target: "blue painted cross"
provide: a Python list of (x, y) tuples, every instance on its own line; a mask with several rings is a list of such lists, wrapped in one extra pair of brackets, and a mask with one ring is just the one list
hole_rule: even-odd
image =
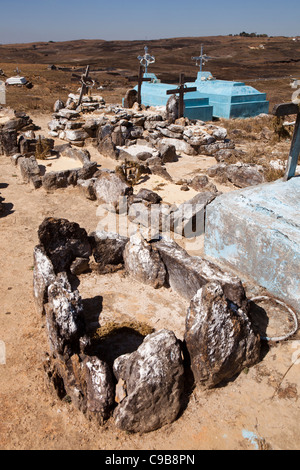
[(282, 104), (275, 106), (273, 110), (273, 114), (278, 117), (284, 117), (282, 116), (292, 115), (296, 114), (297, 116), (292, 142), (285, 174), (283, 180), (287, 181), (292, 178), (295, 174), (299, 158), (300, 152), (300, 110), (298, 105), (294, 103), (290, 103), (286, 104)]

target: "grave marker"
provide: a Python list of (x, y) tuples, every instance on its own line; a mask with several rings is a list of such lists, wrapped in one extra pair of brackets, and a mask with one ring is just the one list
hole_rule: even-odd
[(179, 83), (179, 87), (176, 89), (171, 90), (167, 90), (166, 93), (168, 95), (179, 94), (179, 113), (178, 117), (180, 118), (184, 116), (184, 94), (189, 92), (193, 92), (197, 91), (197, 87), (190, 87), (188, 88), (185, 84), (185, 77), (183, 73), (181, 73), (180, 76)]
[(146, 81), (150, 82), (152, 79), (149, 77), (144, 77), (144, 74), (143, 65), (140, 65), (139, 71), (138, 82), (138, 92), (137, 101), (140, 106), (141, 104), (141, 95), (142, 83)]

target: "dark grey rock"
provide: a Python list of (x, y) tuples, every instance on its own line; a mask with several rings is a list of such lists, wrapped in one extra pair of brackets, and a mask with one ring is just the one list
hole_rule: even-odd
[(186, 321), (185, 341), (190, 357), (192, 370), (196, 382), (202, 386), (208, 388), (214, 387), (224, 380), (230, 379), (245, 368), (253, 365), (258, 362), (260, 354), (260, 337), (254, 333), (251, 323), (246, 313), (228, 300), (220, 283), (216, 282), (210, 282), (197, 292), (191, 302)]
[(198, 256), (191, 256), (173, 240), (162, 239), (153, 244), (159, 252), (162, 259), (166, 267), (170, 286), (180, 295), (190, 301), (194, 297), (198, 290), (206, 284), (212, 281), (218, 281), (222, 286), (225, 296), (231, 301), (239, 306), (243, 306), (246, 298), (244, 288), (239, 278), (228, 273), (222, 270), (215, 264), (205, 259)]

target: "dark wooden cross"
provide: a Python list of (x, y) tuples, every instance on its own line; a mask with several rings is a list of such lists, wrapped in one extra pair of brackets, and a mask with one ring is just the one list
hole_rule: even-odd
[(179, 108), (178, 117), (180, 118), (184, 116), (184, 94), (189, 92), (193, 92), (197, 91), (197, 87), (193, 87), (187, 88), (185, 85), (185, 77), (183, 73), (181, 73), (180, 76), (180, 83), (178, 88), (174, 90), (167, 90), (166, 93), (168, 95), (179, 94)]
[(138, 92), (137, 101), (140, 106), (141, 104), (141, 93), (142, 83), (146, 81), (148, 81), (148, 82), (152, 80), (149, 76), (149, 78), (144, 77), (144, 69), (143, 65), (140, 65), (139, 69), (138, 84)]
[(282, 117), (290, 115), (297, 115), (295, 127), (290, 151), (289, 155), (286, 169), (284, 177), (284, 181), (287, 181), (295, 175), (296, 169), (298, 163), (300, 151), (300, 110), (298, 105), (293, 103), (284, 104), (276, 105), (273, 110), (273, 114), (278, 117)]

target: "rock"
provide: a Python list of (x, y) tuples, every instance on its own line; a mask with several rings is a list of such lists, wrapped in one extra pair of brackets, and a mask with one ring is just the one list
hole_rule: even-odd
[(23, 155), (19, 153), (12, 155), (11, 158), (11, 163), (15, 166), (19, 165), (18, 164), (18, 160), (23, 157)]
[(166, 267), (171, 288), (183, 297), (190, 301), (196, 294), (198, 290), (206, 284), (212, 281), (216, 281), (221, 284), (225, 295), (229, 300), (235, 303), (239, 306), (243, 305), (245, 301), (245, 291), (241, 282), (238, 278), (222, 270), (215, 264), (205, 259), (198, 256), (191, 256), (173, 240), (164, 238), (153, 244), (159, 252), (162, 259)]
[(102, 140), (98, 141), (98, 149), (99, 153), (103, 155), (104, 157), (108, 157), (113, 159), (117, 159), (119, 155), (119, 153), (117, 149), (115, 144), (112, 141), (112, 140), (111, 136), (107, 136)]
[(137, 91), (133, 89), (131, 89), (126, 92), (124, 100), (124, 108), (132, 108), (135, 102), (136, 103), (137, 101)]
[(92, 178), (98, 170), (98, 166), (97, 162), (89, 162), (84, 164), (83, 168), (77, 170), (77, 181), (78, 179), (83, 180), (88, 180)]
[(200, 235), (204, 233), (205, 211), (207, 205), (215, 199), (216, 194), (209, 191), (205, 191), (198, 194), (188, 201), (180, 205), (170, 216), (170, 229), (175, 232), (187, 238), (191, 238)]
[(260, 354), (260, 338), (254, 332), (249, 319), (246, 313), (228, 300), (220, 283), (216, 282), (210, 282), (197, 292), (191, 302), (186, 321), (185, 341), (190, 357), (192, 369), (196, 383), (207, 388), (214, 387), (224, 380), (229, 380), (245, 368), (253, 365), (258, 362)]
[(32, 183), (35, 188), (36, 189), (42, 186), (42, 180), (39, 166), (34, 156), (28, 158), (22, 157), (21, 156), (18, 160), (18, 166), (20, 170), (22, 178), (25, 183)]
[(184, 140), (173, 139), (169, 138), (164, 138), (159, 141), (163, 144), (172, 145), (176, 148), (176, 152), (180, 155), (182, 153), (192, 156), (196, 155), (197, 153), (193, 147)]
[(159, 141), (157, 145), (157, 150), (158, 148), (161, 158), (162, 163), (174, 162), (178, 160), (176, 152), (176, 148), (175, 145), (164, 143), (166, 142)]
[(68, 358), (79, 352), (79, 338), (85, 334), (85, 328), (83, 318), (83, 308), (81, 299), (78, 290), (72, 291), (71, 287), (68, 281), (66, 273), (60, 273), (52, 284), (48, 287), (48, 302), (45, 306), (46, 316), (46, 323), (49, 337), (51, 353), (56, 356)]
[(171, 95), (167, 102), (166, 106), (166, 110), (167, 120), (171, 123), (173, 123), (178, 119), (179, 115), (179, 97), (175, 95)]
[(141, 199), (151, 203), (152, 204), (159, 204), (162, 200), (161, 196), (160, 196), (156, 193), (153, 191), (142, 187), (136, 196), (137, 199)]
[(45, 174), (42, 179), (42, 183), (43, 187), (46, 191), (52, 191), (58, 189), (65, 188), (71, 185), (75, 186), (77, 183), (77, 170), (64, 170), (62, 171), (54, 172), (50, 172)]
[(116, 408), (114, 415), (116, 426), (123, 430), (143, 433), (153, 431), (176, 420), (181, 409), (184, 386), (184, 370), (181, 357), (181, 347), (173, 332), (166, 330), (161, 330), (146, 337), (140, 347), (134, 352), (118, 358), (114, 363), (114, 372), (118, 380), (125, 382), (127, 395)]
[(61, 109), (65, 108), (65, 106), (63, 102), (64, 101), (58, 100), (57, 100), (54, 105), (53, 110), (56, 113), (60, 111)]
[(80, 161), (83, 165), (90, 163), (91, 158), (88, 150), (83, 150), (76, 148), (75, 148), (68, 146), (62, 146), (61, 150), (60, 151), (61, 156), (69, 158)]
[(76, 129), (72, 130), (66, 130), (65, 133), (65, 139), (70, 141), (73, 142), (79, 141), (83, 141), (89, 137), (88, 133), (85, 131), (81, 129)]
[(34, 297), (36, 308), (38, 314), (45, 314), (44, 304), (48, 303), (48, 288), (55, 280), (55, 274), (53, 266), (50, 260), (47, 256), (44, 249), (40, 246), (36, 246), (34, 250), (34, 259), (33, 282), (33, 287)]
[(166, 168), (161, 165), (155, 164), (150, 167), (151, 173), (161, 177), (162, 178), (170, 182), (173, 182), (173, 180), (171, 176), (166, 169)]
[(210, 183), (208, 177), (205, 175), (198, 175), (193, 178), (191, 183), (190, 184), (190, 185), (194, 190), (199, 192), (204, 191), (209, 191), (213, 193), (217, 193), (218, 191), (216, 186), (212, 183)]
[(40, 242), (44, 249), (46, 254), (52, 263), (56, 274), (64, 271), (69, 272), (72, 264), (77, 258), (82, 258), (89, 259), (92, 253), (90, 243), (86, 231), (76, 223), (70, 222), (66, 219), (46, 218), (40, 226), (38, 232)]
[(129, 238), (131, 239), (126, 245), (123, 256), (124, 258), (126, 272), (137, 281), (151, 286), (156, 289), (161, 287), (165, 284), (166, 272), (165, 267), (157, 250), (153, 249), (152, 245), (147, 243), (139, 233), (137, 233)]
[(65, 361), (49, 356), (44, 363), (44, 368), (48, 377), (49, 382), (53, 385), (59, 398), (62, 399), (68, 396), (71, 400), (74, 406), (86, 415), (88, 419), (94, 418), (101, 425), (109, 418), (113, 406), (114, 396), (114, 387), (113, 376), (111, 371), (107, 364), (96, 357), (90, 356), (73, 354), (70, 359)]
[(111, 173), (103, 172), (100, 176), (95, 183), (95, 189), (97, 200), (101, 203), (106, 205), (107, 209), (118, 213), (120, 208), (120, 202), (122, 202), (124, 197), (132, 195), (133, 191), (132, 187), (128, 185), (126, 181), (119, 176), (119, 175), (115, 173)]
[(90, 238), (92, 249), (92, 253), (96, 262), (99, 266), (99, 270), (104, 270), (108, 265), (117, 266), (124, 263), (123, 255), (125, 247), (129, 240), (129, 238), (120, 235), (115, 233), (102, 231), (91, 232), (89, 239)]
[(74, 110), (70, 110), (66, 108), (62, 108), (64, 109), (60, 109), (58, 113), (56, 113), (56, 116), (59, 118), (65, 118), (69, 120), (78, 118), (80, 113), (78, 111)]
[(89, 271), (89, 259), (85, 258), (76, 258), (73, 262), (70, 267), (70, 271), (73, 275), (77, 276), (87, 272)]
[(19, 152), (19, 149), (17, 139), (17, 131), (15, 130), (8, 130), (0, 129), (0, 154), (3, 155), (7, 156), (11, 156)]
[(98, 200), (97, 199), (95, 187), (95, 183), (97, 179), (98, 178), (92, 178), (90, 179), (84, 180), (78, 179), (77, 181), (77, 185), (81, 190), (84, 196), (88, 199), (94, 201)]
[(245, 166), (229, 165), (226, 169), (226, 173), (228, 180), (236, 186), (240, 188), (244, 188), (250, 186), (261, 184), (264, 182), (264, 177), (257, 167)]
[(221, 163), (212, 167), (207, 170), (207, 174), (211, 177), (221, 176), (221, 177), (226, 179), (233, 184), (240, 188), (244, 188), (250, 186), (261, 184), (264, 182), (264, 177), (259, 168), (257, 167), (244, 164), (228, 165)]
[(82, 367), (84, 379), (86, 386), (87, 412), (89, 416), (96, 416), (99, 423), (101, 424), (110, 417), (111, 411), (113, 407), (114, 403), (115, 390), (112, 372), (107, 364), (96, 357), (86, 357), (83, 362)]

